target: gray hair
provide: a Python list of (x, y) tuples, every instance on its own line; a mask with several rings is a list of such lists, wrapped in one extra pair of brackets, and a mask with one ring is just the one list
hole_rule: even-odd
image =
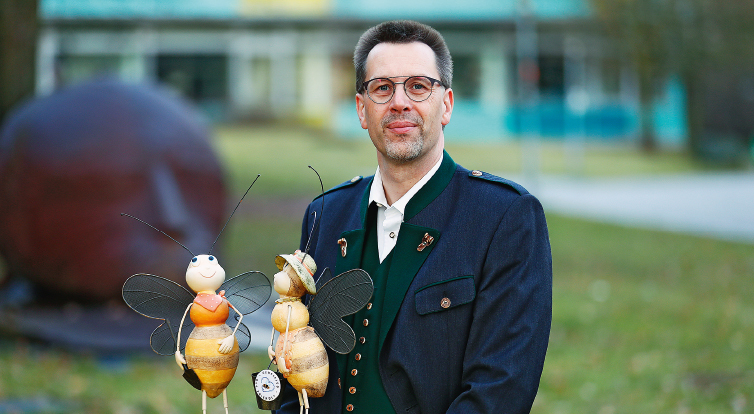
[(427, 25), (415, 21), (403, 20), (395, 20), (382, 23), (369, 29), (360, 37), (354, 52), (354, 65), (356, 73), (356, 89), (358, 93), (363, 92), (363, 84), (366, 80), (366, 63), (368, 55), (375, 46), (381, 43), (390, 43), (403, 44), (415, 42), (420, 42), (429, 46), (435, 54), (437, 67), (442, 85), (446, 88), (451, 88), (453, 72), (453, 65), (451, 56), (443, 37), (438, 31)]

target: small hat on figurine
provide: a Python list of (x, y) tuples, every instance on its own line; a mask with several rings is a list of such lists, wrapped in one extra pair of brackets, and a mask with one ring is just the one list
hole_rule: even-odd
[(317, 269), (316, 264), (312, 256), (304, 253), (297, 249), (293, 255), (285, 254), (276, 256), (275, 262), (279, 270), (283, 270), (284, 265), (287, 263), (293, 267), (307, 291), (312, 295), (316, 294), (316, 285), (313, 276)]

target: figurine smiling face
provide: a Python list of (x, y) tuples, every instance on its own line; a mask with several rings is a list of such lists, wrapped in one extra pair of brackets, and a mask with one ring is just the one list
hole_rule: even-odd
[(191, 261), (186, 272), (186, 281), (190, 288), (196, 292), (210, 291), (214, 292), (225, 282), (225, 271), (219, 264), (217, 258), (211, 255), (196, 255)]

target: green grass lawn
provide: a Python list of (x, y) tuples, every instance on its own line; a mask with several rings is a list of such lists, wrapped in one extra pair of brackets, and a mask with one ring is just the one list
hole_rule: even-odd
[[(738, 244), (677, 234), (625, 228), (548, 214), (554, 269), (554, 313), (551, 340), (534, 414), (689, 413), (754, 413), (754, 284), (754, 245)], [(135, 413), (172, 413), (201, 412), (201, 395), (184, 382), (172, 358), (152, 356), (117, 358), (75, 354), (18, 340), (0, 340), (0, 413), (5, 402), (22, 402), (38, 408), (26, 412)], [(233, 198), (240, 195), (259, 172), (262, 176), (244, 203), (269, 202), (312, 198), (319, 194), (319, 182), (306, 165), (315, 166), (328, 188), (355, 175), (374, 173), (374, 151), (367, 139), (343, 141), (313, 132), (262, 127), (254, 128), (225, 127), (218, 130), (217, 149), (227, 164)], [(294, 250), (298, 243), (301, 213), (285, 215), (276, 210), (273, 215), (246, 212), (234, 217), (224, 238), (224, 265), (229, 274), (258, 269), (272, 277), (274, 255)], [(628, 149), (589, 149), (585, 159), (585, 174), (598, 176), (692, 171), (696, 166), (679, 154), (658, 154), (648, 158)], [(464, 166), (502, 173), (520, 173), (520, 148), (513, 144), (448, 145), (449, 152)], [(247, 351), (242, 356), (237, 375), (228, 389), (231, 413), (258, 413), (250, 374), (268, 366), (266, 356)], [(564, 173), (563, 153), (554, 145), (543, 145), (541, 159), (547, 173)], [(208, 401), (208, 413), (223, 413), (222, 398)]]

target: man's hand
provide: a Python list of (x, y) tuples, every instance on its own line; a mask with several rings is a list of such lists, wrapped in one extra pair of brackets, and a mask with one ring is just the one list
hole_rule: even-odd
[(235, 337), (232, 334), (227, 337), (218, 341), (220, 345), (218, 350), (221, 354), (225, 354), (229, 353), (232, 349), (234, 344)]

